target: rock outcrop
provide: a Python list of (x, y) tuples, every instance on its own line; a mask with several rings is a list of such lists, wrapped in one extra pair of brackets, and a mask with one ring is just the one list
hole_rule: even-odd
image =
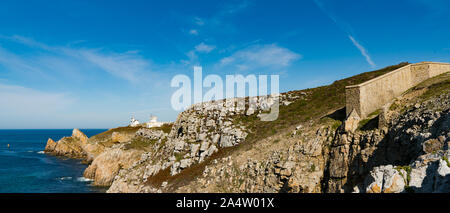
[(156, 130), (144, 128), (119, 127), (89, 138), (78, 129), (74, 129), (71, 137), (65, 137), (56, 142), (49, 138), (45, 149), (45, 153), (61, 156), (84, 159), (86, 163), (91, 163), (84, 173), (84, 177), (92, 179), (94, 185), (103, 186), (110, 186), (120, 169), (128, 168), (134, 163), (139, 160), (140, 156), (146, 150), (142, 149), (151, 141), (133, 140), (136, 138), (141, 138), (145, 137), (154, 139), (167, 137), (167, 133), (165, 133), (160, 130)]
[(110, 186), (115, 177), (118, 173), (120, 169), (126, 169), (130, 167), (135, 162), (140, 159), (140, 155), (144, 152), (141, 150), (126, 150), (121, 147), (115, 147), (105, 151), (94, 159), (94, 160), (84, 172), (84, 177), (88, 178), (93, 180), (95, 185), (102, 186)]
[(74, 158), (83, 158), (87, 156), (86, 152), (85, 152), (83, 146), (84, 148), (87, 144), (87, 136), (79, 130), (78, 129), (74, 129), (71, 137), (65, 137), (61, 139), (57, 142), (55, 142), (51, 139), (48, 140), (45, 148), (45, 152), (48, 153), (61, 156), (66, 156)]

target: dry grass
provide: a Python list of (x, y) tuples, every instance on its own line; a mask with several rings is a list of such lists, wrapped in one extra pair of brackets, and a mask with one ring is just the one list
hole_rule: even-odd
[(139, 130), (142, 127), (132, 127), (126, 126), (128, 127), (122, 127), (114, 128), (104, 132), (91, 137), (89, 140), (97, 141), (101, 142), (106, 141), (112, 136), (113, 132), (124, 133), (130, 133), (132, 134)]
[(164, 124), (160, 127), (154, 127), (150, 129), (156, 130), (160, 130), (164, 132), (165, 133), (169, 134), (173, 126), (173, 123), (166, 123)]
[(146, 151), (150, 146), (155, 144), (158, 140), (156, 139), (149, 139), (142, 137), (135, 137), (129, 142), (131, 143), (126, 144), (124, 148), (127, 150), (131, 149), (142, 150)]

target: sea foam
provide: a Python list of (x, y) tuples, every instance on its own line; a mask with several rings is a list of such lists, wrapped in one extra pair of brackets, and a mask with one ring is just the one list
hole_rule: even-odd
[(80, 177), (76, 179), (78, 180), (76, 181), (85, 182), (90, 182), (94, 180), (83, 177)]

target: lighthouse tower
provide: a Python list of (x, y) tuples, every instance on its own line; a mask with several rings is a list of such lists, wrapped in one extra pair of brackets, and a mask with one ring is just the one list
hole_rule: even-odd
[(133, 118), (131, 118), (129, 126), (131, 127), (135, 127), (139, 125), (140, 124), (139, 121), (134, 118), (134, 116), (131, 117)]
[(150, 115), (150, 119), (149, 122), (146, 123), (147, 128), (158, 127), (162, 126), (164, 124), (163, 122), (159, 122), (157, 121), (157, 117), (152, 115), (151, 117)]

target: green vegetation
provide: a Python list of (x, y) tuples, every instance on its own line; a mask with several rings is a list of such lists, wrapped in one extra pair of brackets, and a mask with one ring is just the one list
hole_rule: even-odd
[(174, 153), (174, 155), (176, 159), (176, 161), (181, 161), (183, 159), (184, 155), (183, 153)]
[(366, 128), (363, 128), (368, 126), (369, 122), (373, 121), (374, 118), (367, 118), (365, 119), (364, 119), (359, 122), (359, 126), (358, 128), (359, 130), (363, 130)]
[(409, 183), (411, 179), (411, 168), (408, 164), (407, 166), (398, 166), (394, 168), (401, 174), (401, 170), (405, 170), (407, 174), (406, 181), (407, 181), (406, 185), (409, 186)]
[(389, 110), (394, 111), (400, 108), (400, 104), (399, 106), (398, 104), (394, 102), (395, 103), (391, 104), (391, 107), (390, 105)]
[[(450, 91), (450, 73), (446, 73), (439, 76), (435, 77), (430, 80), (430, 82), (425, 82), (429, 84), (434, 82), (433, 80), (438, 81), (436, 80), (444, 78), (446, 79), (437, 83), (432, 84), (427, 87), (428, 89), (425, 93), (420, 96), (420, 97), (422, 100), (426, 100), (433, 97), (440, 95), (444, 93), (444, 91)], [(423, 85), (426, 86), (428, 85)]]
[(131, 143), (126, 144), (124, 148), (125, 148), (125, 150), (133, 149), (142, 150), (146, 150), (147, 147), (151, 145), (153, 145), (159, 140), (155, 139), (152, 139), (152, 140), (141, 137), (135, 137), (129, 142)]
[(315, 172), (316, 168), (315, 164), (312, 164), (310, 168), (311, 173), (312, 172)]
[(413, 193), (415, 192), (413, 188), (409, 186), (411, 178), (411, 168), (408, 164), (408, 166), (398, 166), (394, 168), (402, 175), (401, 170), (405, 170), (407, 174), (406, 180), (406, 184), (405, 189), (404, 187), (406, 193)]
[(160, 127), (156, 127), (150, 128), (156, 130), (160, 130), (164, 132), (165, 133), (169, 134), (173, 126), (173, 123), (166, 123), (164, 124)]
[(379, 115), (381, 112), (381, 110), (379, 109), (369, 114), (366, 119), (361, 120), (358, 125), (358, 129), (361, 130), (369, 130), (373, 129), (378, 128), (379, 116)]
[(339, 128), (339, 126), (341, 126), (343, 122), (341, 121), (343, 120), (336, 119), (338, 120), (329, 117), (327, 116), (325, 117), (324, 117), (320, 119), (320, 123), (323, 125), (329, 125), (333, 131)]
[(381, 111), (380, 109), (377, 110), (369, 114), (368, 117), (372, 117), (372, 118), (379, 115)]
[(447, 164), (448, 167), (450, 167), (450, 163), (447, 157), (444, 155), (442, 158)]

